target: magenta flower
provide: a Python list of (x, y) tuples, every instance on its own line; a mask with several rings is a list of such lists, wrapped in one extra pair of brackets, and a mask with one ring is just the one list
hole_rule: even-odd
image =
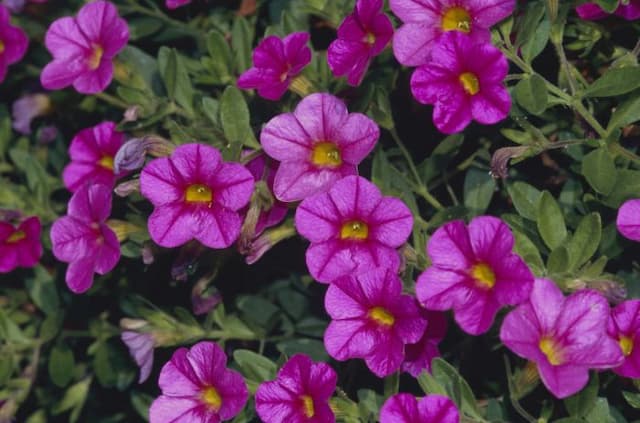
[(414, 344), (407, 344), (405, 347), (405, 359), (402, 365), (402, 371), (406, 372), (417, 378), (425, 370), (431, 373), (431, 363), (433, 359), (440, 356), (438, 345), (445, 336), (447, 329), (447, 320), (444, 313), (421, 309), (421, 314), (428, 322), (427, 326), (422, 336), (418, 342)]
[(0, 83), (5, 79), (7, 72), (8, 66), (21, 60), (26, 53), (29, 41), (25, 32), (21, 28), (10, 25), (10, 15), (8, 10), (4, 5), (0, 4)]
[(43, 251), (41, 240), (41, 224), (38, 216), (33, 216), (24, 220), (16, 227), (8, 222), (0, 221), (0, 273), (8, 273), (18, 267), (29, 268), (35, 266), (41, 258)]
[(349, 114), (345, 104), (339, 99), (329, 94), (316, 94), (305, 97), (297, 106), (293, 113), (280, 114), (269, 121), (263, 129), (260, 136), (262, 145), (268, 155), (281, 163), (274, 180), (274, 194), (279, 200), (287, 202), (297, 201), (326, 190), (343, 177), (357, 174), (357, 165), (372, 151), (379, 136), (379, 129), (373, 120), (360, 113)]
[(616, 223), (618, 230), (622, 235), (631, 240), (640, 242), (640, 199), (633, 199), (625, 202), (618, 211)]
[(635, 379), (640, 377), (640, 300), (635, 299), (626, 301), (618, 305), (612, 310), (607, 329), (608, 333), (613, 339), (617, 341), (624, 357), (623, 363), (618, 367), (612, 368), (613, 372), (621, 376)]
[(399, 393), (386, 400), (380, 411), (380, 423), (425, 423), (429, 422), (438, 423), (459, 423), (460, 419), (458, 410), (455, 405), (448, 397), (434, 394), (425, 396), (419, 401), (412, 395), (404, 393)]
[(153, 366), (154, 356), (154, 348), (155, 342), (151, 333), (141, 333), (133, 331), (122, 331), (121, 338), (129, 350), (131, 356), (140, 368), (140, 374), (138, 383), (142, 383), (147, 380), (150, 375)]
[[(610, 15), (605, 11), (596, 3), (587, 3), (576, 7), (576, 11), (581, 19), (591, 20), (602, 19)], [(640, 0), (630, 0), (626, 4), (620, 3), (618, 7), (614, 12), (615, 15), (622, 17), (627, 20), (635, 20), (640, 18)]]
[(404, 359), (405, 344), (415, 343), (420, 339), (428, 322), (420, 316), (419, 308), (414, 298), (408, 295), (402, 295), (402, 283), (394, 270), (383, 268), (375, 268), (367, 271), (354, 273), (336, 279), (328, 288), (325, 299), (325, 309), (332, 319), (324, 335), (324, 341), (327, 352), (336, 360), (342, 361), (352, 358), (363, 358), (371, 371), (379, 377), (385, 377), (399, 369)]
[(175, 9), (191, 3), (191, 0), (166, 0), (165, 2), (165, 6), (169, 9)]
[(623, 357), (619, 345), (607, 335), (606, 330), (609, 317), (609, 306), (603, 295), (591, 290), (581, 290), (566, 298), (552, 280), (536, 279), (529, 301), (519, 306), (505, 317), (500, 332), (500, 338), (504, 345), (518, 355), (536, 363), (538, 371), (545, 386), (558, 398), (564, 398), (578, 392), (587, 384), (589, 378), (588, 369), (602, 369), (616, 367), (622, 363)]
[(65, 279), (68, 286), (73, 293), (82, 293), (86, 291), (93, 285), (93, 272), (103, 275), (112, 270), (120, 259), (120, 245), (114, 232), (105, 223), (111, 213), (111, 188), (104, 185), (87, 183), (78, 189), (69, 201), (67, 215), (56, 220), (51, 229), (52, 252), (58, 260), (69, 263)]
[(262, 97), (271, 100), (279, 100), (286, 91), (293, 80), (311, 60), (311, 51), (307, 45), (310, 35), (306, 32), (295, 32), (282, 39), (274, 35), (264, 38), (253, 51), (253, 67), (244, 72), (237, 81), (237, 87), (244, 89), (257, 89), (258, 94)]
[(218, 344), (211, 342), (199, 342), (190, 349), (182, 348), (175, 351), (171, 359), (162, 368), (158, 383), (163, 393), (152, 404), (149, 411), (149, 423), (155, 423), (200, 422), (215, 423), (231, 419), (241, 411), (247, 401), (249, 393), (242, 377), (238, 372), (226, 368), (227, 357)]
[(97, 0), (84, 5), (79, 11), (77, 17), (63, 17), (53, 22), (46, 33), (45, 40), (45, 45), (53, 57), (53, 61), (46, 65), (41, 74), (41, 82), (44, 87), (51, 90), (61, 89), (71, 85), (79, 92), (85, 94), (93, 94), (103, 91), (111, 82), (113, 75), (113, 59), (127, 44), (129, 37), (129, 31), (126, 21), (119, 16), (115, 5), (107, 1)]
[(415, 70), (411, 79), (411, 89), (414, 96), (421, 103), (434, 105), (433, 118), (435, 125), (441, 132), (450, 134), (462, 131), (473, 119), (482, 124), (494, 124), (506, 118), (511, 106), (511, 99), (503, 83), (508, 71), (508, 64), (504, 55), (496, 48), (489, 43), (473, 44), (467, 37), (455, 31), (444, 35), (432, 51), (432, 60)]
[(299, 233), (312, 242), (306, 253), (306, 261), (310, 274), (321, 283), (329, 283), (338, 277), (356, 271), (362, 271), (377, 267), (386, 267), (396, 272), (401, 261), (396, 249), (405, 243), (412, 230), (413, 216), (407, 206), (399, 199), (382, 196), (378, 188), (372, 183), (360, 176), (349, 176), (336, 182), (328, 192), (309, 197), (302, 202), (296, 211), (295, 224)]
[(348, 84), (355, 86), (359, 85), (372, 59), (383, 51), (393, 35), (393, 27), (389, 19), (381, 10), (383, 6), (383, 0), (357, 0), (353, 13), (347, 16), (338, 29), (338, 39), (332, 42), (328, 49), (327, 57), (328, 63), (334, 75), (339, 76), (347, 75)]
[(249, 202), (254, 186), (254, 181), (250, 172), (240, 164), (223, 162), (219, 151), (213, 147), (202, 144), (193, 143), (178, 146), (170, 156), (156, 159), (145, 166), (140, 175), (140, 192), (156, 207), (148, 220), (149, 233), (154, 242), (163, 247), (176, 247), (195, 239), (210, 248), (227, 248), (239, 237), (241, 226), (241, 219), (238, 212)]
[(509, 16), (513, 12), (516, 0), (390, 0), (390, 7), (394, 14), (405, 23), (396, 30), (393, 39), (393, 50), (398, 61), (407, 66), (420, 66), (428, 60), (443, 36), (449, 32), (456, 32), (465, 36), (465, 42), (470, 44), (481, 43), (489, 43), (491, 39), (490, 27)]
[(255, 397), (256, 409), (259, 417), (266, 422), (335, 423), (335, 417), (328, 403), (336, 387), (337, 374), (327, 363), (315, 363), (307, 356), (303, 354), (296, 354), (289, 359), (280, 370), (276, 380), (263, 383), (258, 387)]
[[(255, 182), (264, 181), (268, 189), (273, 193), (273, 186), (275, 178), (275, 174), (278, 170), (279, 164), (261, 154), (250, 161), (245, 165), (254, 178)], [(257, 220), (255, 230), (253, 237), (257, 237), (266, 229), (276, 225), (283, 221), (288, 211), (287, 205), (279, 200), (275, 199), (270, 209), (261, 211)]]
[(504, 305), (516, 305), (528, 299), (535, 278), (521, 257), (512, 252), (514, 241), (513, 235), (508, 226), (498, 218), (487, 216), (473, 218), (467, 228), (462, 220), (450, 222), (442, 226), (432, 235), (427, 246), (427, 252), (432, 264), (417, 280), (416, 293), (419, 300), (427, 309), (436, 310), (453, 309), (456, 322), (467, 333), (477, 335), (486, 332), (492, 324), (497, 311)]
[(118, 150), (125, 140), (124, 134), (116, 131), (116, 123), (107, 121), (92, 127), (81, 130), (72, 140), (69, 150), (71, 161), (65, 168), (63, 172), (63, 181), (68, 190), (75, 192), (88, 181), (95, 183), (113, 187), (117, 178), (123, 175), (114, 174), (114, 158)]

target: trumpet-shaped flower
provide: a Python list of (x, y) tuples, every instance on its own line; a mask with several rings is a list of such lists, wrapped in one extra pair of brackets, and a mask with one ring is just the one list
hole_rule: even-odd
[(376, 267), (386, 267), (395, 272), (398, 268), (401, 260), (396, 249), (406, 241), (412, 230), (413, 218), (409, 209), (401, 200), (391, 197), (384, 197), (373, 183), (360, 176), (349, 176), (340, 180), (327, 192), (304, 199), (296, 211), (295, 224), (298, 232), (312, 242), (306, 253), (306, 262), (310, 273), (318, 282), (329, 283), (338, 277), (353, 272), (359, 272)]
[(254, 180), (250, 172), (240, 164), (223, 162), (219, 150), (203, 144), (192, 143), (182, 145), (176, 148), (171, 156), (155, 159), (145, 166), (140, 175), (140, 187), (142, 195), (151, 201), (155, 208), (148, 221), (149, 235), (158, 245), (171, 248), (182, 245), (195, 238), (209, 248), (227, 248), (239, 237), (241, 226), (241, 219), (238, 212), (249, 202), (254, 186)]
[(24, 56), (27, 50), (29, 40), (24, 31), (20, 28), (10, 24), (10, 15), (9, 11), (4, 5), (0, 4), (0, 83), (5, 79), (7, 72), (8, 66), (21, 60)]
[(121, 335), (121, 339), (127, 347), (131, 356), (140, 368), (140, 373), (138, 383), (142, 383), (147, 380), (150, 375), (153, 366), (155, 341), (151, 333), (144, 333), (133, 331), (123, 331)]
[(44, 87), (51, 90), (61, 89), (71, 85), (79, 92), (85, 94), (93, 94), (103, 91), (111, 82), (113, 75), (113, 59), (127, 44), (129, 37), (129, 31), (126, 21), (119, 16), (115, 5), (108, 1), (98, 0), (84, 5), (79, 11), (77, 17), (65, 17), (58, 19), (51, 24), (45, 36), (45, 45), (53, 57), (53, 61), (46, 65), (41, 74), (41, 82)]
[(514, 239), (509, 227), (499, 219), (491, 216), (481, 216), (473, 219), (467, 227), (462, 221), (453, 221), (442, 226), (433, 234), (428, 243), (427, 252), (432, 264), (417, 280), (416, 293), (419, 300), (427, 309), (436, 310), (453, 309), (456, 321), (465, 332), (476, 335), (486, 332), (492, 324), (498, 310), (505, 305), (516, 305), (528, 299), (535, 278), (525, 263), (517, 254), (513, 253)]
[(609, 321), (607, 330), (609, 335), (618, 343), (624, 357), (624, 362), (618, 367), (612, 368), (613, 372), (619, 375), (630, 378), (640, 378), (640, 300), (634, 299), (622, 303), (616, 306), (611, 312), (611, 317)]
[[(621, 2), (617, 8), (613, 13), (618, 16), (622, 17), (627, 20), (635, 20), (640, 18), (640, 0), (630, 0), (627, 2)], [(610, 14), (605, 11), (596, 3), (587, 3), (576, 7), (576, 11), (581, 18), (587, 20), (594, 20), (607, 17)]]
[(328, 403), (336, 387), (337, 374), (327, 363), (315, 363), (307, 356), (303, 354), (296, 354), (289, 359), (280, 370), (276, 380), (263, 383), (258, 388), (255, 395), (256, 411), (263, 422), (294, 422), (317, 423), (335, 423), (335, 416)]
[(27, 268), (35, 266), (41, 258), (43, 250), (41, 240), (41, 224), (38, 216), (33, 216), (24, 220), (16, 227), (12, 224), (8, 222), (0, 221), (0, 273), (6, 273), (11, 271), (18, 267), (22, 267)]
[(424, 371), (431, 371), (431, 361), (435, 358), (440, 356), (438, 345), (445, 336), (447, 329), (447, 320), (444, 313), (421, 309), (421, 314), (428, 322), (427, 326), (420, 340), (414, 344), (407, 344), (405, 348), (405, 359), (402, 365), (402, 370), (411, 374), (412, 376), (417, 377)]
[(620, 345), (606, 334), (609, 315), (609, 306), (605, 298), (594, 290), (581, 290), (566, 298), (552, 280), (536, 279), (529, 301), (520, 305), (505, 317), (500, 332), (500, 338), (504, 345), (516, 354), (535, 363), (544, 385), (558, 398), (564, 398), (578, 392), (587, 384), (589, 378), (588, 369), (602, 369), (616, 367), (622, 363), (623, 359)]
[(440, 395), (427, 395), (418, 401), (412, 394), (400, 393), (389, 398), (383, 405), (380, 411), (380, 423), (459, 423), (460, 419), (458, 410), (453, 402), (448, 397)]
[(399, 369), (404, 359), (405, 345), (417, 342), (424, 332), (427, 322), (420, 314), (419, 307), (413, 297), (402, 294), (402, 283), (394, 270), (386, 268), (377, 268), (364, 272), (358, 272), (336, 279), (328, 288), (325, 299), (325, 309), (332, 319), (324, 335), (324, 341), (327, 352), (335, 359), (342, 361), (352, 358), (363, 358), (371, 371), (379, 377), (385, 377)]
[(640, 199), (634, 199), (626, 202), (621, 206), (618, 212), (616, 223), (619, 232), (624, 236), (629, 239), (640, 242)]

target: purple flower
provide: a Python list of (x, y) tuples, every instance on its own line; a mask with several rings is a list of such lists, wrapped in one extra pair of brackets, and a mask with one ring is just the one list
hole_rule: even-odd
[(8, 10), (4, 5), (0, 4), (0, 83), (5, 79), (7, 72), (8, 66), (21, 60), (26, 53), (29, 41), (27, 36), (21, 28), (10, 25), (10, 15)]
[(276, 380), (263, 383), (258, 387), (255, 397), (256, 411), (263, 422), (294, 422), (317, 423), (335, 423), (335, 416), (328, 403), (336, 387), (337, 376), (335, 371), (327, 364), (314, 362), (307, 356), (303, 354), (296, 354), (289, 359), (280, 370)]
[(357, 165), (372, 151), (379, 136), (379, 128), (370, 118), (360, 113), (349, 114), (345, 104), (339, 99), (329, 94), (317, 94), (306, 96), (297, 106), (294, 112), (279, 115), (270, 120), (263, 129), (260, 136), (262, 145), (268, 155), (281, 163), (274, 180), (274, 194), (279, 200), (287, 202), (299, 201), (311, 195), (326, 191), (338, 180), (346, 176), (357, 174)]
[(50, 110), (51, 104), (48, 96), (39, 92), (38, 94), (31, 94), (22, 96), (12, 104), (12, 119), (13, 117), (12, 127), (18, 132), (25, 135), (31, 134), (31, 123), (34, 118), (44, 115)]
[(445, 336), (447, 329), (447, 320), (444, 313), (421, 309), (421, 314), (428, 322), (427, 326), (422, 336), (418, 342), (414, 344), (407, 344), (405, 348), (405, 359), (402, 365), (402, 370), (408, 373), (417, 378), (424, 370), (431, 372), (431, 363), (433, 359), (440, 356), (438, 345)]
[(140, 368), (140, 374), (138, 383), (142, 383), (147, 380), (151, 372), (153, 366), (154, 352), (154, 346), (155, 342), (151, 333), (141, 333), (133, 331), (125, 331), (121, 333), (121, 338), (129, 350), (131, 356)]
[(148, 220), (149, 233), (154, 242), (163, 247), (177, 247), (195, 238), (209, 248), (227, 248), (238, 238), (241, 227), (241, 219), (238, 212), (249, 202), (254, 186), (254, 181), (250, 172), (240, 164), (223, 162), (220, 153), (217, 149), (203, 144), (192, 143), (178, 146), (170, 157), (165, 157), (154, 160), (145, 166), (140, 175), (140, 192), (156, 207)]
[(116, 130), (116, 123), (107, 121), (92, 127), (81, 130), (72, 140), (69, 150), (71, 161), (65, 168), (63, 172), (63, 181), (68, 190), (75, 192), (88, 181), (113, 187), (117, 178), (123, 175), (114, 173), (114, 158), (118, 150), (124, 142), (126, 136)]
[(348, 84), (355, 86), (359, 85), (373, 57), (379, 55), (389, 42), (393, 34), (393, 28), (390, 20), (381, 10), (383, 6), (383, 0), (357, 0), (353, 13), (347, 16), (338, 29), (338, 39), (332, 42), (328, 49), (327, 57), (328, 63), (334, 75), (339, 76), (347, 75)]
[(190, 349), (182, 348), (175, 351), (171, 359), (162, 368), (158, 383), (163, 393), (152, 404), (149, 411), (149, 423), (155, 423), (200, 422), (214, 423), (229, 420), (239, 413), (246, 403), (249, 393), (241, 375), (237, 372), (226, 368), (227, 357), (223, 351), (215, 342), (199, 342)]
[(165, 6), (169, 9), (175, 9), (191, 3), (191, 0), (165, 0)]
[(620, 208), (618, 212), (616, 223), (619, 232), (624, 236), (629, 239), (640, 242), (640, 199), (633, 199), (625, 202)]
[(237, 82), (238, 87), (244, 89), (257, 89), (258, 94), (262, 97), (271, 100), (279, 100), (288, 88), (291, 82), (311, 60), (311, 51), (307, 45), (310, 35), (306, 32), (295, 32), (282, 39), (274, 35), (264, 38), (253, 51), (253, 67), (244, 72), (239, 78)]
[(41, 240), (41, 224), (38, 216), (33, 216), (24, 220), (16, 227), (8, 222), (0, 221), (0, 273), (8, 273), (18, 267), (29, 268), (35, 266), (41, 258), (43, 251)]
[(45, 36), (45, 45), (53, 57), (53, 61), (46, 65), (41, 74), (41, 82), (44, 87), (51, 90), (61, 89), (71, 85), (79, 92), (85, 94), (93, 94), (103, 91), (111, 82), (113, 75), (113, 59), (127, 44), (129, 37), (129, 31), (126, 21), (119, 16), (115, 5), (107, 1), (97, 0), (84, 5), (79, 11), (77, 17), (65, 17), (58, 19), (51, 24)]
[(622, 303), (618, 305), (612, 310), (607, 329), (608, 333), (613, 339), (617, 341), (624, 357), (623, 363), (618, 367), (612, 368), (613, 372), (621, 376), (635, 379), (640, 378), (640, 300), (634, 299)]
[(622, 363), (623, 357), (619, 345), (607, 335), (606, 330), (609, 317), (609, 306), (605, 298), (594, 290), (582, 290), (565, 298), (559, 288), (552, 281), (544, 279), (536, 279), (529, 301), (519, 306), (505, 317), (500, 332), (500, 338), (504, 345), (518, 355), (536, 363), (538, 371), (545, 386), (558, 398), (564, 398), (578, 392), (587, 384), (589, 378), (588, 369), (602, 369), (616, 367)]
[(417, 280), (416, 293), (419, 300), (427, 309), (436, 310), (453, 309), (456, 321), (465, 332), (476, 335), (486, 332), (493, 322), (495, 315), (501, 306), (518, 304), (528, 299), (535, 278), (525, 263), (517, 254), (513, 253), (514, 239), (509, 227), (499, 219), (491, 216), (481, 216), (473, 219), (468, 227), (460, 220), (447, 223), (441, 227), (433, 234), (428, 243), (427, 252), (432, 264)]
[(382, 268), (376, 268), (365, 272), (358, 272), (336, 279), (328, 288), (325, 299), (325, 309), (332, 319), (324, 335), (324, 341), (327, 352), (336, 360), (342, 361), (352, 358), (363, 358), (371, 371), (379, 377), (385, 377), (399, 369), (404, 359), (405, 344), (417, 343), (424, 331), (428, 322), (421, 317), (418, 306), (414, 298), (408, 295), (402, 295), (402, 282), (393, 270)]
[(310, 273), (318, 282), (329, 283), (338, 277), (354, 271), (358, 272), (376, 267), (386, 267), (396, 272), (399, 267), (400, 258), (396, 249), (405, 243), (412, 230), (413, 216), (407, 206), (399, 199), (382, 196), (378, 188), (372, 183), (360, 176), (349, 176), (336, 182), (328, 192), (309, 197), (302, 202), (296, 211), (295, 224), (299, 233), (312, 242), (306, 253), (306, 262)]
[(389, 398), (383, 405), (380, 411), (380, 423), (425, 423), (429, 422), (438, 423), (459, 423), (459, 413), (455, 405), (448, 397), (440, 395), (427, 395), (419, 401), (412, 395), (404, 393), (399, 393)]
[[(591, 20), (602, 19), (610, 15), (605, 11), (596, 3), (587, 3), (576, 7), (576, 11), (581, 19)], [(613, 12), (615, 15), (620, 16), (627, 20), (635, 20), (640, 18), (640, 0), (629, 0), (626, 5), (621, 2), (617, 9)]]
[(112, 270), (120, 259), (120, 246), (116, 235), (105, 223), (111, 213), (111, 188), (104, 185), (87, 183), (78, 189), (69, 201), (67, 215), (56, 220), (51, 229), (52, 252), (58, 260), (69, 263), (65, 279), (68, 286), (73, 293), (82, 293), (86, 291), (93, 285), (93, 272), (103, 275)]
[(393, 13), (405, 23), (396, 30), (393, 39), (393, 49), (398, 62), (408, 66), (418, 66), (424, 64), (429, 58), (443, 36), (449, 32), (456, 32), (464, 36), (465, 42), (470, 44), (481, 43), (487, 43), (491, 41), (490, 27), (510, 15), (515, 7), (516, 0), (390, 0), (390, 6)]
[(421, 104), (434, 104), (433, 121), (440, 132), (450, 134), (462, 131), (473, 119), (482, 124), (494, 124), (506, 118), (511, 106), (511, 99), (503, 83), (508, 71), (508, 64), (506, 58), (497, 48), (487, 43), (473, 44), (467, 37), (456, 31), (444, 35), (432, 51), (432, 59), (417, 69), (413, 74), (411, 80), (411, 89), (414, 96)]

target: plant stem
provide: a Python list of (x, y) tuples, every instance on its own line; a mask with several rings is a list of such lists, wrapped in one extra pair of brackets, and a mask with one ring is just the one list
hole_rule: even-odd
[(128, 104), (114, 96), (111, 95), (104, 92), (100, 92), (93, 95), (95, 96), (95, 97), (113, 106), (124, 109), (126, 110), (129, 106)]

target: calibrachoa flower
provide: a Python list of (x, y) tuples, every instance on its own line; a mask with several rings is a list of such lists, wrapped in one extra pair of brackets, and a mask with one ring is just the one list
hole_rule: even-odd
[(358, 272), (376, 267), (386, 267), (394, 271), (398, 269), (401, 260), (396, 249), (403, 244), (411, 233), (413, 222), (412, 213), (401, 200), (391, 197), (384, 197), (373, 183), (360, 176), (349, 176), (336, 182), (329, 191), (305, 199), (296, 210), (295, 224), (299, 233), (312, 242), (306, 253), (306, 262), (310, 273), (318, 282), (328, 283), (340, 276), (353, 272)]
[(165, 4), (168, 9), (175, 9), (191, 3), (191, 0), (165, 0)]
[(5, 79), (7, 72), (8, 66), (21, 60), (24, 56), (27, 50), (28, 44), (28, 38), (24, 31), (20, 28), (10, 24), (10, 15), (8, 10), (4, 5), (0, 4), (0, 83)]
[(610, 336), (617, 341), (624, 357), (624, 362), (618, 367), (612, 368), (613, 372), (624, 377), (635, 378), (640, 378), (640, 300), (634, 299), (622, 303), (616, 306), (611, 312), (611, 318), (609, 319), (607, 331)]
[(476, 335), (486, 332), (490, 327), (499, 308), (505, 305), (515, 305), (527, 300), (532, 288), (534, 277), (522, 258), (513, 252), (514, 238), (508, 226), (498, 218), (487, 216), (473, 218), (467, 228), (462, 220), (450, 222), (439, 228), (428, 241), (427, 252), (432, 264), (417, 280), (416, 293), (419, 300), (427, 309), (436, 310), (453, 309), (456, 321), (465, 332)]
[(75, 192), (88, 181), (113, 187), (117, 178), (122, 175), (114, 175), (114, 158), (118, 150), (125, 140), (125, 135), (116, 130), (116, 123), (107, 121), (92, 127), (81, 130), (72, 140), (69, 150), (71, 161), (65, 168), (62, 175), (64, 183), (68, 190)]
[(605, 298), (594, 290), (581, 290), (566, 298), (552, 280), (536, 279), (529, 301), (519, 306), (505, 317), (500, 332), (500, 338), (504, 345), (518, 355), (536, 363), (538, 371), (545, 386), (558, 398), (564, 398), (578, 392), (587, 384), (589, 377), (589, 369), (602, 369), (615, 367), (622, 363), (623, 357), (619, 344), (609, 337), (606, 332), (609, 315), (609, 306)]
[(282, 114), (273, 118), (266, 124), (261, 133), (261, 142), (267, 154), (281, 163), (274, 180), (274, 194), (279, 200), (287, 202), (299, 201), (309, 196), (326, 190), (343, 177), (357, 174), (357, 165), (372, 151), (379, 136), (379, 129), (373, 120), (360, 113), (349, 114), (345, 104), (339, 99), (329, 94), (317, 93), (305, 97), (297, 106), (294, 112)]
[(33, 216), (24, 220), (16, 227), (12, 224), (8, 222), (0, 221), (0, 273), (6, 273), (11, 271), (18, 267), (30, 268), (36, 265), (40, 259), (43, 251), (41, 241), (41, 224), (38, 216)]
[(431, 363), (433, 359), (440, 356), (438, 345), (445, 336), (447, 329), (447, 320), (444, 313), (421, 309), (421, 314), (428, 322), (427, 326), (420, 340), (414, 344), (407, 344), (405, 348), (405, 359), (402, 365), (402, 370), (409, 373), (414, 377), (418, 377), (424, 370), (431, 372)]
[(103, 185), (87, 183), (78, 189), (69, 201), (67, 215), (56, 220), (51, 229), (52, 252), (58, 260), (69, 263), (65, 279), (68, 286), (74, 293), (82, 293), (86, 291), (93, 285), (93, 272), (103, 275), (112, 270), (120, 259), (120, 246), (114, 231), (107, 226), (105, 222), (109, 217), (111, 210), (111, 187)]
[(411, 79), (411, 89), (414, 96), (421, 103), (434, 105), (433, 118), (434, 123), (441, 132), (449, 134), (462, 131), (473, 120), (483, 124), (494, 124), (506, 118), (511, 106), (511, 99), (503, 83), (508, 71), (508, 63), (505, 57), (497, 48), (487, 43), (473, 44), (468, 38), (456, 31), (444, 35), (432, 51), (432, 59), (414, 72)]
[(421, 337), (427, 324), (426, 320), (421, 317), (418, 306), (414, 298), (408, 295), (402, 295), (402, 283), (394, 269), (376, 268), (365, 272), (358, 272), (338, 278), (328, 288), (325, 299), (325, 309), (332, 319), (324, 335), (324, 341), (327, 352), (335, 359), (342, 361), (352, 358), (363, 358), (371, 371), (379, 377), (385, 377), (399, 369), (404, 358), (405, 344), (416, 343)]
[(306, 44), (309, 40), (309, 34), (305, 32), (295, 32), (281, 39), (274, 35), (264, 38), (253, 51), (253, 67), (244, 72), (238, 79), (237, 86), (243, 89), (256, 89), (260, 96), (270, 100), (279, 100), (286, 91), (293, 80), (311, 60), (311, 51)]
[(328, 63), (333, 73), (338, 76), (347, 75), (348, 83), (354, 86), (359, 85), (373, 57), (381, 53), (393, 35), (393, 28), (390, 20), (381, 10), (383, 6), (383, 0), (357, 0), (353, 13), (346, 17), (338, 29), (338, 39), (332, 42), (328, 49), (327, 57)]
[[(581, 19), (590, 20), (601, 19), (610, 15), (605, 11), (596, 3), (587, 3), (576, 7), (576, 10)], [(613, 13), (618, 16), (620, 16), (627, 20), (635, 20), (640, 18), (640, 0), (629, 0), (626, 5), (625, 2), (620, 2), (619, 6)]]
[(148, 221), (149, 232), (154, 242), (163, 247), (176, 247), (194, 239), (211, 248), (225, 248), (231, 245), (238, 237), (241, 227), (241, 219), (238, 212), (249, 202), (254, 186), (254, 180), (250, 172), (240, 164), (223, 162), (219, 151), (213, 147), (202, 144), (192, 143), (178, 146), (170, 157), (165, 157), (154, 160), (145, 166), (140, 175), (140, 188), (142, 195), (151, 201), (155, 208)]
[(380, 423), (459, 423), (459, 412), (455, 405), (448, 397), (434, 394), (425, 396), (418, 401), (412, 394), (400, 393), (389, 398), (383, 405), (380, 411)]
[(399, 62), (408, 66), (418, 66), (424, 64), (431, 56), (432, 52), (444, 34), (455, 32), (465, 36), (465, 42), (471, 44), (480, 43), (487, 43), (491, 41), (490, 27), (508, 16), (513, 12), (516, 0), (390, 0), (390, 7), (394, 14), (405, 23), (396, 30), (393, 39), (393, 47), (394, 53)]
[(127, 44), (129, 37), (129, 31), (126, 21), (119, 16), (115, 5), (107, 1), (97, 0), (84, 5), (79, 11), (77, 17), (63, 17), (53, 22), (46, 33), (45, 40), (45, 45), (53, 57), (53, 61), (46, 65), (41, 74), (41, 82), (44, 87), (51, 90), (61, 89), (71, 85), (79, 92), (85, 94), (93, 94), (103, 91), (111, 82), (113, 75), (113, 59)]
[(625, 202), (620, 208), (618, 212), (616, 223), (619, 232), (624, 236), (629, 239), (640, 242), (640, 199), (633, 199)]
[(140, 374), (138, 383), (142, 383), (147, 380), (152, 370), (154, 355), (154, 346), (155, 342), (152, 334), (148, 333), (143, 333), (132, 331), (122, 331), (121, 338), (129, 350), (130, 354), (140, 368)]
[(149, 423), (173, 423), (177, 422), (202, 423), (214, 423), (229, 420), (239, 413), (246, 403), (249, 393), (241, 375), (237, 372), (226, 368), (227, 357), (221, 348), (215, 342), (199, 342), (190, 349), (182, 348), (175, 351), (171, 359), (162, 368), (158, 383), (163, 393), (152, 404), (149, 411)]
[(337, 376), (335, 371), (327, 364), (314, 362), (307, 356), (303, 354), (296, 354), (289, 359), (279, 371), (276, 380), (263, 383), (258, 388), (255, 396), (256, 410), (263, 422), (294, 422), (317, 423), (335, 423), (335, 416), (328, 403), (336, 387)]

